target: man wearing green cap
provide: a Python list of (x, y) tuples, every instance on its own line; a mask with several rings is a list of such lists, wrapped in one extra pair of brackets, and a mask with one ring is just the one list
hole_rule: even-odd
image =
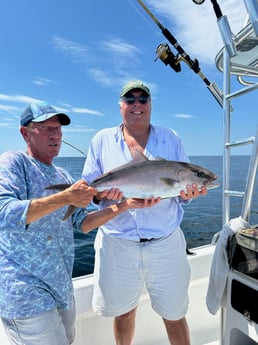
[[(185, 191), (181, 191), (180, 197), (164, 199), (152, 207), (139, 210), (131, 209), (127, 211), (100, 227), (95, 240), (95, 254), (93, 308), (100, 315), (114, 317), (114, 333), (117, 345), (131, 345), (133, 340), (135, 325), (136, 310), (144, 285), (148, 290), (153, 308), (162, 318), (165, 324), (170, 344), (177, 345), (190, 345), (190, 338), (185, 317), (188, 306), (188, 288), (190, 277), (190, 269), (186, 254), (186, 246), (185, 239), (180, 227), (183, 216), (183, 204), (187, 204), (190, 199), (206, 194), (207, 190), (204, 186), (200, 192), (196, 185), (187, 186)], [(120, 93), (120, 110), (122, 117), (122, 124), (118, 127), (101, 130), (94, 137), (91, 142), (83, 170), (83, 178), (90, 183), (98, 176), (132, 160), (137, 157), (138, 151), (151, 160), (160, 157), (169, 160), (189, 161), (184, 149), (180, 138), (175, 131), (151, 124), (151, 92), (147, 85), (140, 80), (132, 80), (125, 84)], [(97, 194), (94, 199), (101, 209), (110, 205), (110, 201)]]

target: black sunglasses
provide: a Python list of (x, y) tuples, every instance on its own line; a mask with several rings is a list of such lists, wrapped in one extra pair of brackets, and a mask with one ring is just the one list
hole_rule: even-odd
[(149, 96), (143, 95), (142, 95), (138, 97), (136, 97), (132, 95), (128, 96), (124, 96), (120, 98), (124, 101), (124, 102), (128, 104), (132, 104), (137, 100), (142, 104), (146, 104), (148, 102), (149, 98)]

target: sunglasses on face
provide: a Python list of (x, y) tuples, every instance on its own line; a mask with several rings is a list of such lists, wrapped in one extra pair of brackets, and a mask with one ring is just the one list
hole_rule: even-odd
[(149, 96), (142, 95), (138, 97), (136, 97), (132, 95), (128, 96), (124, 96), (120, 98), (127, 104), (132, 104), (136, 102), (137, 100), (142, 104), (146, 104), (148, 102), (149, 98)]

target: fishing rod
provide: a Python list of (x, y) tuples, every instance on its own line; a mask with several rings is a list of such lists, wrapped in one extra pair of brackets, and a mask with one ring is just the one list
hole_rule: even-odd
[(69, 143), (63, 140), (62, 141), (63, 143), (71, 147), (79, 152), (83, 155), (86, 156), (86, 153), (85, 153), (76, 147)]
[[(181, 70), (180, 62), (182, 61), (186, 63), (202, 80), (206, 85), (208, 89), (214, 97), (221, 107), (223, 107), (223, 96), (221, 91), (215, 82), (210, 82), (207, 78), (202, 72), (200, 68), (198, 60), (196, 59), (193, 60), (180, 45), (176, 39), (168, 29), (164, 27), (143, 2), (142, 0), (137, 0), (138, 2), (147, 13), (157, 25), (161, 29), (162, 33), (166, 38), (174, 47), (177, 50), (178, 54), (176, 55), (173, 53), (168, 44), (161, 44), (158, 46), (156, 51), (157, 57), (155, 61), (159, 58), (165, 65), (169, 65), (176, 72), (180, 72)], [(199, 3), (203, 2), (205, 0), (199, 0)]]

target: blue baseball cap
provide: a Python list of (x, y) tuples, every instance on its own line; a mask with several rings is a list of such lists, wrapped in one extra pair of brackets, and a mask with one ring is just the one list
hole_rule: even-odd
[(36, 103), (32, 103), (22, 112), (20, 120), (20, 124), (21, 126), (25, 126), (29, 125), (30, 122), (43, 122), (55, 116), (58, 116), (61, 124), (65, 126), (70, 124), (70, 120), (69, 116), (63, 113), (58, 112), (53, 106), (46, 102), (38, 102)]

